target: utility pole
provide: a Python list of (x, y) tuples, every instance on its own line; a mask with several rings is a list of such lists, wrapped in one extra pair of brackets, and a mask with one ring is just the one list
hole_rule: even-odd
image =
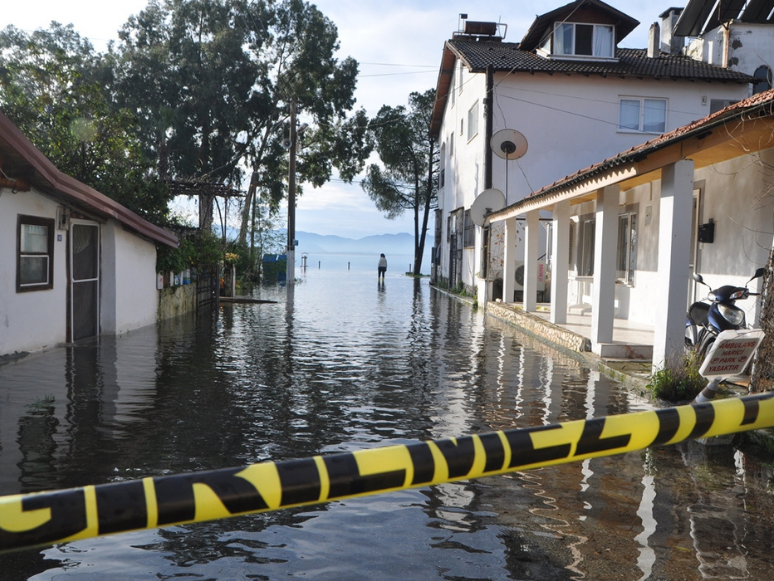
[(295, 218), (296, 169), (297, 132), (296, 123), (296, 104), (293, 100), (290, 104), (290, 138), (291, 144), (289, 152), (288, 202), (287, 252), (287, 284), (294, 284)]

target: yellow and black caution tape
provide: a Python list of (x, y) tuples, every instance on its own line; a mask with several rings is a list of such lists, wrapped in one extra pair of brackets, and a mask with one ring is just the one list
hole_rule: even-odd
[(694, 439), (774, 426), (774, 391), (764, 394), (614, 416), (343, 453), (273, 463), (269, 462), (235, 468), (159, 477), (56, 491), (0, 497), (0, 551), (78, 540), (107, 534), (208, 520), (374, 494), (612, 455)]

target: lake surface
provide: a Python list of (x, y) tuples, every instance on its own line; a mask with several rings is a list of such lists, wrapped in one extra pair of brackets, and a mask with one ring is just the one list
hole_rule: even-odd
[[(648, 409), (647, 403), (609, 379), (430, 288), (427, 281), (402, 276), (403, 269), (391, 268), (383, 285), (377, 283), (375, 260), (372, 270), (298, 269), (296, 286), (256, 288), (254, 296), (279, 303), (224, 306), (217, 317), (186, 317), (131, 333), (38, 354), (0, 368), (0, 495), (46, 490), (287, 459)], [(610, 579), (635, 580), (774, 579), (774, 500), (771, 458), (747, 450), (691, 443), (561, 466), (219, 521), (123, 534), (0, 555), (0, 580), (209, 579), (423, 580)]]

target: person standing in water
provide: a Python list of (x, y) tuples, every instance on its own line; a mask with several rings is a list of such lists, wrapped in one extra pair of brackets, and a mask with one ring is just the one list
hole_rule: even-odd
[(384, 253), (382, 253), (379, 260), (378, 265), (378, 279), (383, 281), (384, 279), (387, 268), (387, 261)]

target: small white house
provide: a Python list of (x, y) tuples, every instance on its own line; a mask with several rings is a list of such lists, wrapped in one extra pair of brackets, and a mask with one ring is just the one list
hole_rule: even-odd
[[(601, 0), (577, 0), (537, 17), (520, 42), (506, 42), (502, 36), (504, 28), (497, 23), (464, 21), (464, 27), (444, 44), (430, 133), (437, 140), (440, 153), (440, 180), (435, 234), (434, 275), (437, 283), (475, 292), (481, 304), (498, 297), (509, 303), (523, 294), (523, 278), (504, 280), (503, 263), (507, 251), (523, 262), (527, 245), (539, 246), (536, 269), (551, 261), (546, 237), (550, 214), (530, 215), (544, 225), (526, 237), (526, 224), (521, 217), (507, 234), (499, 222), (483, 228), (472, 223), (470, 211), (475, 200), (484, 190), (499, 189), (507, 206), (574, 172), (708, 115), (750, 95), (753, 74), (686, 56), (670, 32), (683, 9), (671, 8), (661, 15), (661, 24), (653, 23), (647, 49), (622, 48), (618, 46), (640, 23)], [(502, 130), (517, 130), (527, 142), (527, 151), (520, 159), (506, 160), (492, 153), (492, 139)], [(580, 272), (588, 274), (585, 263)]]
[(21, 132), (9, 119), (0, 113), (0, 356), (45, 349), (59, 344), (104, 334), (117, 334), (156, 322), (158, 299), (156, 280), (156, 244), (177, 247), (177, 237), (146, 221), (113, 200), (58, 170)]

